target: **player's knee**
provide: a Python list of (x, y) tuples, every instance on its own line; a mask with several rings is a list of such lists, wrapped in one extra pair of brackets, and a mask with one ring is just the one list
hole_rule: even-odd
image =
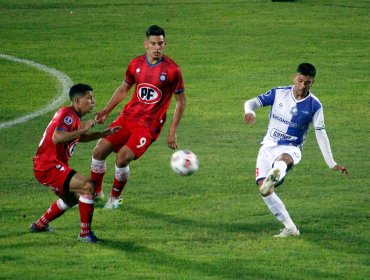
[(82, 190), (82, 194), (85, 195), (94, 195), (95, 191), (95, 186), (93, 182), (94, 181), (89, 180), (85, 180), (83, 184)]
[(105, 142), (101, 140), (101, 141), (98, 142), (93, 151), (93, 158), (97, 160), (105, 160), (108, 156), (113, 150), (113, 148), (110, 143)]
[(122, 153), (124, 154), (117, 155), (116, 162), (116, 166), (120, 167), (124, 167), (128, 166), (133, 159), (128, 153)]
[(278, 161), (280, 160), (285, 162), (288, 166), (293, 164), (293, 162), (294, 162), (292, 158), (289, 154), (285, 153), (282, 154), (275, 160)]

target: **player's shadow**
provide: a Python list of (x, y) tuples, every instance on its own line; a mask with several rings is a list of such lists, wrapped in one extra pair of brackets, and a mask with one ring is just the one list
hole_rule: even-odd
[(211, 262), (199, 260), (195, 260), (190, 257), (181, 258), (177, 256), (175, 251), (171, 254), (151, 248), (140, 245), (133, 241), (126, 241), (105, 239), (98, 245), (114, 250), (119, 250), (124, 252), (126, 257), (133, 261), (149, 266), (167, 267), (171, 270), (175, 270), (188, 276), (190, 271), (196, 275), (200, 274), (206, 277), (214, 277), (228, 279), (252, 279), (257, 276), (258, 278), (267, 277), (268, 279), (272, 279), (273, 275), (269, 275), (267, 271), (261, 271), (258, 267), (254, 268), (253, 263), (241, 257), (223, 258), (216, 262)]
[(238, 222), (223, 222), (225, 221), (215, 222), (197, 221), (173, 215), (165, 214), (138, 208), (132, 206), (126, 205), (125, 211), (129, 211), (132, 214), (142, 217), (150, 219), (156, 219), (167, 223), (185, 227), (194, 228), (194, 227), (212, 229), (212, 231), (235, 233), (245, 233), (260, 234), (262, 230), (271, 227), (271, 222), (246, 223)]

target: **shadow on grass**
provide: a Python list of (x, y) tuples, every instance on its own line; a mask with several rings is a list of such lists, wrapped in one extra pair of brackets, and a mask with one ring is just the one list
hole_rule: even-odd
[(200, 256), (192, 256), (180, 258), (174, 254), (170, 254), (151, 248), (140, 245), (133, 241), (125, 241), (105, 239), (98, 245), (125, 252), (130, 259), (156, 270), (160, 267), (166, 267), (169, 269), (168, 273), (175, 273), (181, 278), (180, 274), (193, 279), (204, 276), (216, 277), (218, 279), (260, 279), (264, 277), (271, 278), (272, 275), (269, 275), (265, 272), (261, 272), (260, 268), (254, 266), (256, 262), (236, 257), (234, 258), (221, 258), (215, 262), (214, 259), (204, 260), (208, 258), (202, 258), (202, 260), (195, 260)]
[(135, 215), (150, 219), (156, 219), (167, 223), (176, 225), (181, 226), (195, 228), (193, 227), (213, 229), (222, 232), (241, 233), (246, 232), (255, 234), (259, 234), (264, 231), (260, 229), (266, 228), (270, 228), (272, 224), (270, 220), (262, 224), (260, 222), (256, 223), (247, 223), (219, 222), (215, 222), (197, 221), (172, 215), (155, 212), (130, 206), (128, 206), (124, 209)]

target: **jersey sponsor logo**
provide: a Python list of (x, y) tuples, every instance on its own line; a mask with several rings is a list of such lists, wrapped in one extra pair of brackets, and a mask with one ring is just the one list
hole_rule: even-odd
[(71, 125), (73, 121), (73, 120), (70, 116), (66, 116), (64, 119), (64, 123), (68, 125)]
[(298, 139), (296, 136), (293, 136), (285, 133), (276, 129), (273, 129), (271, 132), (270, 136), (276, 139), (283, 140), (294, 141)]
[(288, 121), (274, 114), (272, 114), (272, 118), (285, 124), (289, 126), (290, 127), (296, 128), (298, 127), (297, 123)]
[(153, 85), (146, 83), (142, 83), (137, 86), (137, 96), (141, 103), (150, 104), (157, 103), (160, 99), (161, 101), (162, 94), (161, 90)]

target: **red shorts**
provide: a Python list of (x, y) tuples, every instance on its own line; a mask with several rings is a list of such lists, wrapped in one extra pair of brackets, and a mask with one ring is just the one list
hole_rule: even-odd
[(40, 171), (34, 170), (34, 174), (36, 179), (42, 184), (52, 189), (57, 196), (61, 197), (69, 192), (69, 184), (74, 174), (77, 172), (66, 165), (60, 164), (52, 168), (44, 171)]
[(120, 116), (110, 125), (110, 127), (117, 126), (121, 126), (121, 129), (117, 132), (105, 138), (107, 140), (114, 146), (114, 151), (117, 153), (123, 146), (127, 146), (135, 153), (136, 159), (140, 158), (149, 147), (155, 140), (156, 135), (153, 135), (150, 129), (146, 127), (127, 120)]

